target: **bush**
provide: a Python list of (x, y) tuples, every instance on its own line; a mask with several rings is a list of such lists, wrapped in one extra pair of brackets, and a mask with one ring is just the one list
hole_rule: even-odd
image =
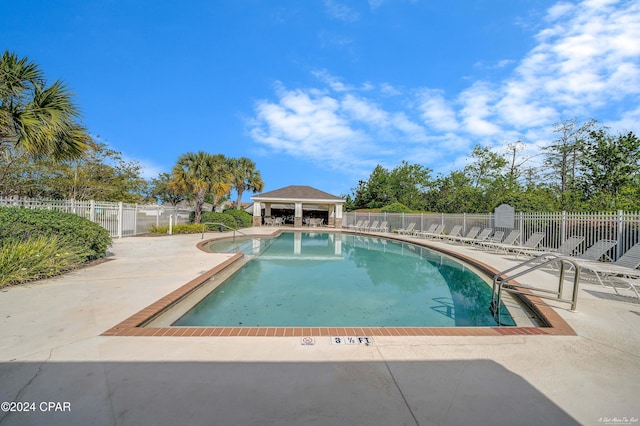
[(243, 210), (232, 209), (224, 210), (224, 214), (232, 215), (236, 220), (238, 227), (243, 228), (249, 227), (253, 226), (253, 216), (245, 211)]
[(86, 257), (86, 250), (73, 242), (53, 235), (39, 235), (20, 240), (16, 239), (3, 240), (0, 244), (0, 287), (9, 284), (16, 284), (37, 279), (54, 276), (83, 264)]
[[(185, 234), (202, 233), (202, 224), (178, 224), (172, 226), (172, 234)], [(152, 225), (150, 229), (150, 233), (163, 234), (167, 234), (169, 230), (169, 226), (160, 226)]]
[(380, 209), (380, 212), (387, 213), (411, 213), (412, 211), (411, 209), (403, 204), (398, 202), (395, 202), (391, 204), (384, 207)]
[(111, 243), (111, 238), (107, 230), (99, 225), (77, 215), (53, 210), (35, 209), (27, 209), (16, 207), (0, 207), (0, 241), (25, 242), (33, 238), (44, 236), (57, 237), (61, 240), (83, 250), (84, 261), (105, 257), (107, 248)]
[[(234, 229), (238, 229), (238, 224), (234, 216), (225, 213), (211, 212), (203, 212), (201, 218), (201, 223), (210, 222), (219, 223), (223, 223), (227, 227), (223, 227), (222, 231), (229, 231), (229, 228)], [(219, 230), (219, 225), (207, 225), (209, 230)]]

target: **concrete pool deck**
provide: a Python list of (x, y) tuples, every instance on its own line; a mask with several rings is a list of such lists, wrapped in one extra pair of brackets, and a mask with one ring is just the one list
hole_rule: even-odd
[[(498, 336), (375, 336), (373, 345), (335, 345), (326, 337), (316, 337), (314, 345), (301, 345), (301, 337), (173, 337), (101, 336), (109, 329), (232, 256), (206, 253), (196, 249), (200, 234), (160, 237), (133, 237), (114, 241), (108, 261), (52, 279), (0, 290), (0, 401), (35, 403), (35, 412), (0, 412), (0, 425), (45, 424), (51, 425), (206, 424), (236, 425), (253, 424), (382, 424), (386, 425), (517, 424), (639, 424), (640, 412), (640, 303), (634, 298), (617, 296), (609, 290), (595, 285), (582, 285), (576, 312), (570, 312), (566, 304), (549, 303), (577, 334), (562, 336), (530, 335)], [(488, 254), (477, 250), (448, 245), (500, 270), (514, 263), (509, 256)], [(555, 276), (539, 271), (538, 280), (553, 280)], [(250, 232), (265, 233), (264, 227)]]

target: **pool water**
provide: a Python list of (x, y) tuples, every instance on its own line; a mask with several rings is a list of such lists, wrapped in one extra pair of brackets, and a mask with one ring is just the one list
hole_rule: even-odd
[[(240, 240), (231, 245), (227, 242), (212, 246), (212, 251), (234, 251), (239, 249), (253, 258), (172, 325), (181, 326), (261, 326), (334, 327), (433, 327), (456, 326), (493, 326), (497, 325), (489, 310), (491, 291), (489, 284), (462, 264), (438, 253), (419, 246), (391, 240), (338, 233), (314, 233), (286, 232), (275, 238)], [(516, 325), (504, 307), (501, 319), (502, 325)]]

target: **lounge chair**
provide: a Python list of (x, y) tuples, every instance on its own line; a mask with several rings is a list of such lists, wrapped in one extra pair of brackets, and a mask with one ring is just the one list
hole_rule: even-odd
[(479, 247), (482, 248), (487, 248), (489, 244), (492, 244), (501, 243), (504, 236), (504, 231), (499, 230), (494, 232), (491, 236), (484, 239), (473, 242), (474, 245)]
[(374, 232), (387, 232), (388, 227), (388, 223), (387, 221), (383, 221), (380, 225), (376, 225), (377, 222), (369, 228), (369, 231)]
[(495, 248), (496, 253), (501, 250), (508, 251), (509, 248), (512, 247), (520, 235), (520, 230), (512, 230), (504, 239), (502, 242), (488, 242), (483, 245), (487, 248)]
[(493, 231), (493, 229), (491, 228), (484, 228), (475, 238), (467, 239), (468, 238), (457, 239), (463, 244), (467, 243), (471, 244), (475, 244), (476, 242), (486, 240)]
[(425, 238), (437, 238), (441, 236), (445, 229), (445, 224), (441, 224), (436, 226), (435, 230), (432, 232), (424, 232), (419, 235)]
[(414, 229), (413, 236), (414, 236), (418, 237), (424, 234), (432, 234), (436, 229), (438, 225), (436, 224), (432, 224), (424, 231), (415, 231)]
[(450, 241), (456, 238), (461, 236), (462, 225), (455, 225), (447, 235), (443, 235), (441, 239), (446, 240)]
[(578, 262), (589, 261), (595, 262), (599, 260), (606, 255), (607, 252), (612, 248), (618, 244), (616, 240), (601, 239), (588, 248), (585, 252), (578, 256), (574, 259)]
[(613, 288), (618, 295), (618, 288), (625, 288), (634, 292), (636, 296), (640, 299), (640, 294), (638, 290), (640, 287), (640, 270), (637, 269), (640, 264), (640, 243), (637, 243), (623, 254), (619, 259), (613, 262), (603, 262), (574, 260), (579, 266), (581, 271), (592, 273), (600, 284), (604, 287)]
[(531, 250), (522, 250), (518, 253), (529, 256), (536, 256), (546, 252), (551, 253), (567, 256), (573, 255), (578, 246), (586, 239), (582, 236), (574, 236), (567, 239), (557, 248), (542, 248)]
[(519, 246), (515, 246), (505, 247), (506, 251), (512, 252), (516, 254), (517, 258), (520, 251), (529, 251), (534, 249), (539, 246), (539, 245), (545, 237), (545, 232), (533, 232), (529, 237), (523, 244)]
[(459, 241), (465, 239), (472, 240), (470, 239), (475, 239), (475, 238), (478, 234), (479, 233), (481, 228), (478, 226), (473, 226), (464, 237), (455, 237), (450, 239), (450, 240), (455, 241)]
[(364, 220), (361, 224), (361, 225), (356, 227), (355, 230), (361, 232), (367, 230), (369, 226), (369, 220)]
[(362, 225), (363, 221), (364, 220), (359, 220), (356, 224), (348, 225), (346, 225), (346, 228), (349, 229), (356, 229), (360, 227)]
[(375, 220), (371, 225), (364, 228), (363, 231), (366, 231), (371, 232), (378, 227), (378, 225), (379, 221)]
[(413, 234), (416, 223), (414, 221), (407, 226), (407, 228), (402, 229), (398, 229), (397, 231), (399, 235), (411, 235)]

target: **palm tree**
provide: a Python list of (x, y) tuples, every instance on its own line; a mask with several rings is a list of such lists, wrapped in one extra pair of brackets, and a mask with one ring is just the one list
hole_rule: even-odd
[(237, 196), (236, 207), (239, 211), (241, 208), (241, 202), (242, 196), (244, 191), (259, 192), (265, 187), (259, 171), (256, 168), (256, 164), (248, 158), (242, 157), (236, 159), (230, 159), (230, 166), (232, 178), (232, 186), (236, 189), (238, 197)]
[(232, 187), (232, 176), (230, 172), (228, 159), (222, 154), (212, 155), (212, 171), (211, 169), (212, 177), (211, 187), (210, 191), (212, 196), (212, 211), (215, 211), (215, 209), (222, 200), (225, 195), (228, 194)]
[(26, 57), (19, 59), (16, 54), (5, 51), (0, 60), (0, 150), (8, 143), (22, 149), (35, 158), (51, 157), (56, 160), (79, 158), (84, 151), (90, 138), (85, 128), (79, 124), (80, 112), (72, 101), (73, 95), (59, 79), (47, 87), (43, 74), (36, 64), (29, 61)]
[(172, 178), (169, 184), (172, 188), (180, 192), (191, 194), (194, 200), (195, 206), (195, 223), (200, 223), (203, 204), (207, 195), (212, 193), (215, 197), (219, 197), (227, 193), (231, 187), (228, 174), (224, 166), (221, 167), (220, 163), (224, 164), (224, 157), (220, 154), (214, 155), (201, 151), (194, 153), (188, 153), (181, 155), (173, 169)]

